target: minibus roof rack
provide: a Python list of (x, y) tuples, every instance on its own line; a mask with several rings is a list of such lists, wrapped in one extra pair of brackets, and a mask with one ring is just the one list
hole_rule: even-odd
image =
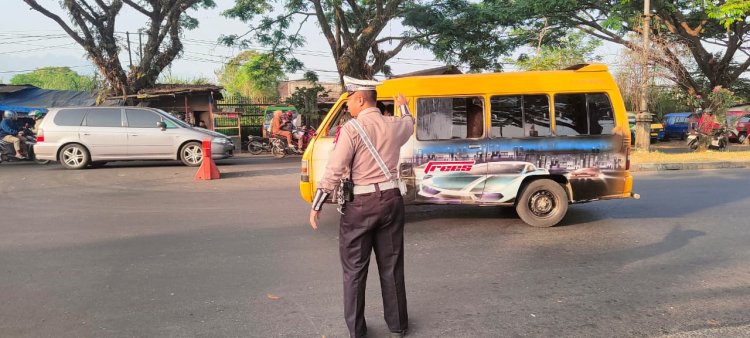
[(585, 72), (604, 71), (608, 71), (608, 69), (606, 65), (602, 64), (595, 64), (581, 63), (583, 64), (578, 64), (570, 66), (566, 68), (563, 69), (566, 70), (571, 70)]

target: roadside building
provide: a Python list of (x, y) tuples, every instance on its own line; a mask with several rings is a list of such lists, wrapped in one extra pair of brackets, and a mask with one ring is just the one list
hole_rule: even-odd
[(222, 87), (213, 85), (166, 84), (157, 84), (154, 87), (140, 90), (136, 96), (139, 106), (143, 106), (161, 109), (168, 112), (194, 126), (198, 126), (201, 122), (205, 123), (207, 129), (213, 130), (215, 128), (214, 121), (214, 114), (218, 111), (216, 105), (216, 101), (222, 99)]

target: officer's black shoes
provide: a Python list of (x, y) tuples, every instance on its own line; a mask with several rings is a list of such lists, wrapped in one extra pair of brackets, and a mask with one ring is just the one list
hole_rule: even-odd
[(407, 330), (403, 330), (399, 331), (391, 331), (388, 337), (391, 338), (402, 338), (406, 336), (407, 332)]

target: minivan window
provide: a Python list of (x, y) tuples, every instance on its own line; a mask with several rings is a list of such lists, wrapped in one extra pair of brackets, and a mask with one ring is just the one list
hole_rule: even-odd
[(603, 93), (592, 93), (588, 94), (557, 94), (554, 96), (555, 102), (555, 118), (557, 135), (563, 136), (592, 135), (612, 134), (614, 127), (614, 115), (611, 103), (608, 96)]
[(55, 125), (62, 126), (80, 126), (82, 122), (86, 112), (84, 110), (74, 109), (66, 109), (58, 111), (53, 121)]
[(483, 136), (484, 132), (484, 106), (482, 97), (463, 97), (459, 98), (421, 98), (417, 100), (417, 140), (438, 140), (472, 138), (479, 138)]
[(86, 126), (99, 127), (122, 127), (121, 109), (89, 109), (86, 115), (85, 122)]
[(541, 136), (550, 136), (550, 128), (549, 100), (546, 95), (511, 95), (509, 96), (495, 96), (491, 97), (491, 136), (507, 138), (516, 137)]
[(125, 111), (128, 123), (128, 127), (135, 128), (158, 128), (157, 123), (162, 121), (160, 116), (150, 111), (145, 110), (127, 109)]

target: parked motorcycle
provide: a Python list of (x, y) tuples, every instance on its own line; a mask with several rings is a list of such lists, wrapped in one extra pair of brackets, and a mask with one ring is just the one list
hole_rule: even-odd
[(248, 138), (247, 151), (254, 155), (258, 155), (264, 152), (271, 152), (272, 145), (269, 138), (264, 138), (256, 136), (250, 135)]
[(729, 141), (729, 132), (725, 125), (713, 130), (710, 135), (708, 135), (699, 131), (692, 131), (687, 137), (686, 141), (688, 146), (691, 151), (695, 151), (703, 145), (710, 150), (724, 151), (728, 145)]

